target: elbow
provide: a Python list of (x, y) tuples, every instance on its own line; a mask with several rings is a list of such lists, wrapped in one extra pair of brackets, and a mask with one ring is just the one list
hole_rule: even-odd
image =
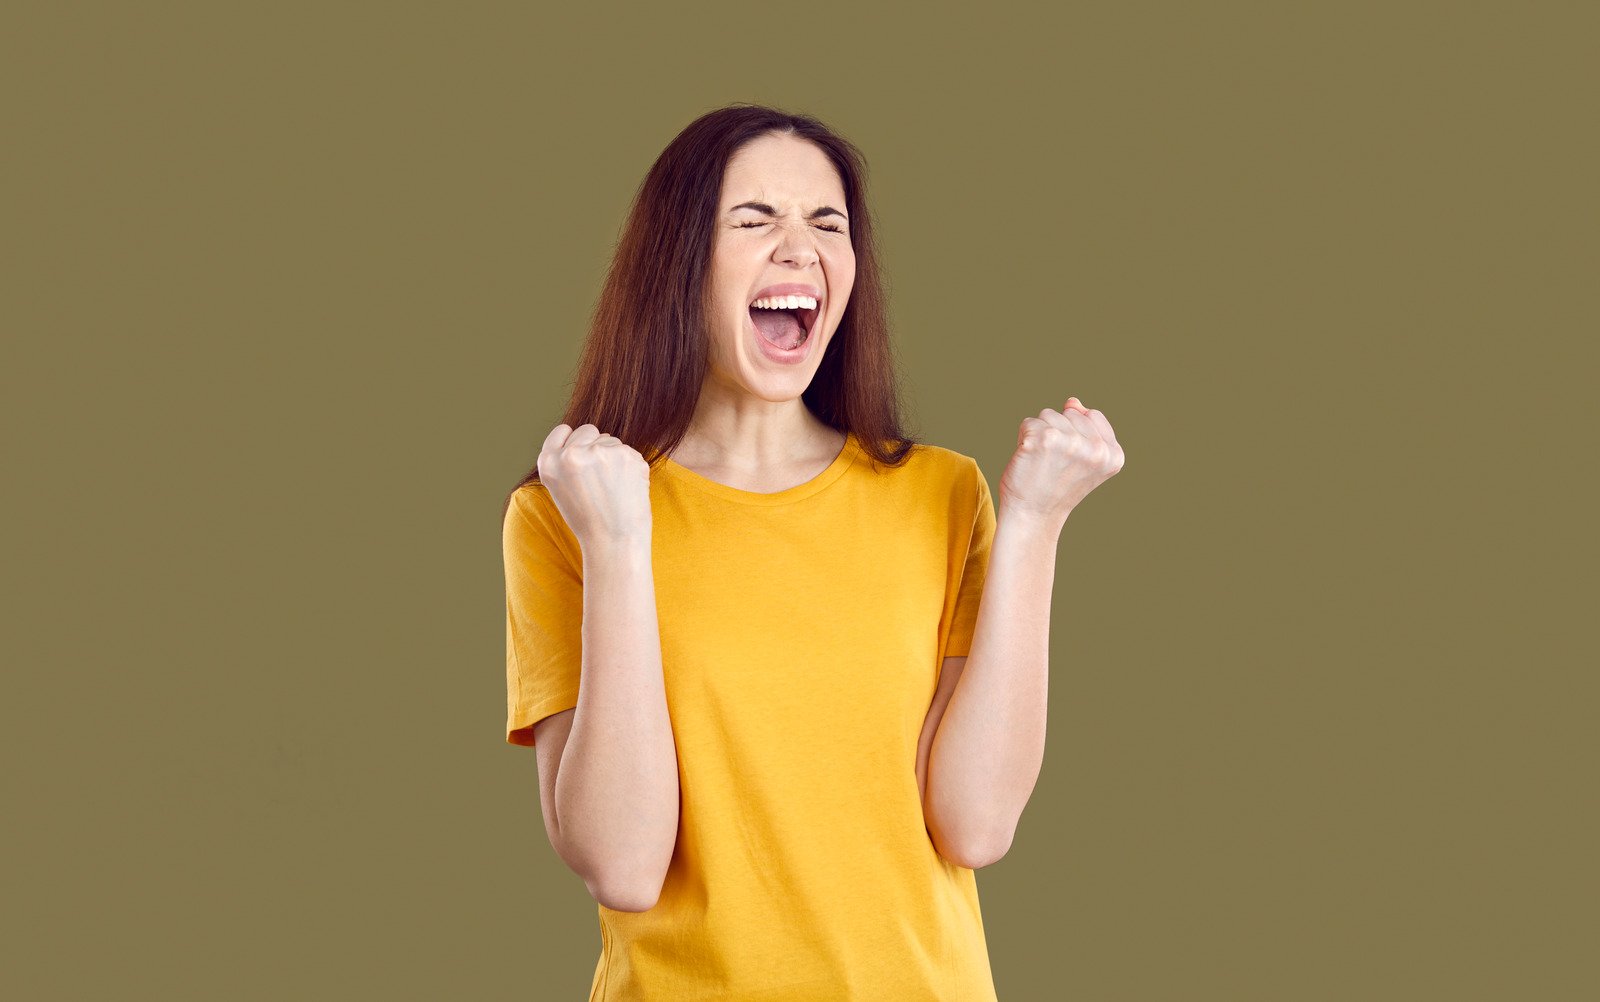
[(973, 840), (959, 844), (949, 852), (941, 850), (941, 854), (948, 860), (957, 865), (975, 870), (990, 866), (1006, 856), (1012, 841), (1008, 838), (1004, 839)]
[(610, 910), (628, 912), (642, 912), (653, 908), (659, 900), (666, 873), (653, 870), (649, 872), (630, 872), (618, 871), (585, 878), (585, 883), (592, 897), (601, 905)]
[(991, 839), (981, 844), (976, 851), (969, 854), (969, 862), (963, 864), (972, 869), (978, 869), (992, 865), (1002, 859), (1008, 853), (1012, 843), (1012, 837), (1008, 832), (1004, 837)]
[(643, 854), (633, 847), (576, 845), (564, 840), (559, 851), (569, 868), (582, 879), (591, 897), (604, 908), (625, 912), (643, 912), (653, 908), (659, 900), (675, 851), (676, 833), (675, 828), (668, 831), (668, 839)]
[(610, 910), (626, 912), (643, 912), (653, 908), (659, 899), (660, 886), (613, 884), (600, 884), (588, 882), (591, 895), (600, 905)]
[(1009, 830), (996, 832), (992, 834), (970, 834), (948, 833), (930, 823), (928, 829), (933, 846), (942, 858), (956, 865), (975, 870), (991, 865), (1005, 856), (1011, 847), (1013, 832)]

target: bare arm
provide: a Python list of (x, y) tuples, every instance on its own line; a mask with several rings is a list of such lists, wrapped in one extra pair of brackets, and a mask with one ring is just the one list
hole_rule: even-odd
[[(676, 750), (667, 710), (649, 536), (583, 546), (582, 665), (578, 701), (573, 711), (545, 719), (534, 730), (540, 762), (541, 797), (553, 846), (601, 904), (619, 911), (645, 911), (656, 903), (676, 841), (680, 802)], [(564, 741), (545, 741), (564, 729)]]
[(924, 808), (934, 842), (941, 854), (973, 869), (989, 865), (1009, 851), (1020, 816), (1034, 788), (1042, 766), (1046, 725), (1049, 616), (1060, 526), (1009, 511), (1002, 503), (970, 651), (937, 719), (928, 755)]

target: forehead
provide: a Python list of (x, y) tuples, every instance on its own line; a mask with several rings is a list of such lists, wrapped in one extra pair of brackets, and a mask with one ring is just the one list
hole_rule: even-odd
[(730, 159), (723, 181), (721, 202), (724, 208), (744, 201), (757, 200), (769, 203), (780, 210), (791, 207), (806, 210), (826, 204), (843, 208), (845, 197), (843, 185), (831, 161), (823, 151), (811, 142), (791, 136), (763, 136), (746, 144)]

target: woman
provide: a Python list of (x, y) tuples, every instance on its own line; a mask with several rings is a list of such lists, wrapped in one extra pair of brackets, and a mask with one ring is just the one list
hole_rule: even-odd
[(739, 104), (700, 117), (669, 144), (641, 186), (599, 304), (564, 420), (546, 436), (535, 468), (509, 498), (502, 527), (507, 589), (508, 742), (537, 747), (542, 814), (551, 844), (597, 898), (603, 943), (590, 999), (994, 999), (973, 868), (1002, 856), (1038, 773), (1043, 748), (1048, 607), (1057, 536), (1072, 506), (1123, 463), (1106, 418), (1076, 402), (1025, 420), (996, 506), (973, 458), (911, 439), (903, 432), (860, 153), (813, 118)]

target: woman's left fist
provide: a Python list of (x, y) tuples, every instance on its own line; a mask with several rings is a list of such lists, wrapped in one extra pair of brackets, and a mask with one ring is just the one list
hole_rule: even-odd
[(1061, 411), (1047, 408), (1036, 417), (1025, 418), (1020, 425), (1017, 450), (1005, 468), (1000, 481), (999, 507), (1034, 517), (1058, 529), (1080, 501), (1124, 466), (1124, 452), (1103, 412), (1086, 408), (1076, 397), (1069, 397)]

